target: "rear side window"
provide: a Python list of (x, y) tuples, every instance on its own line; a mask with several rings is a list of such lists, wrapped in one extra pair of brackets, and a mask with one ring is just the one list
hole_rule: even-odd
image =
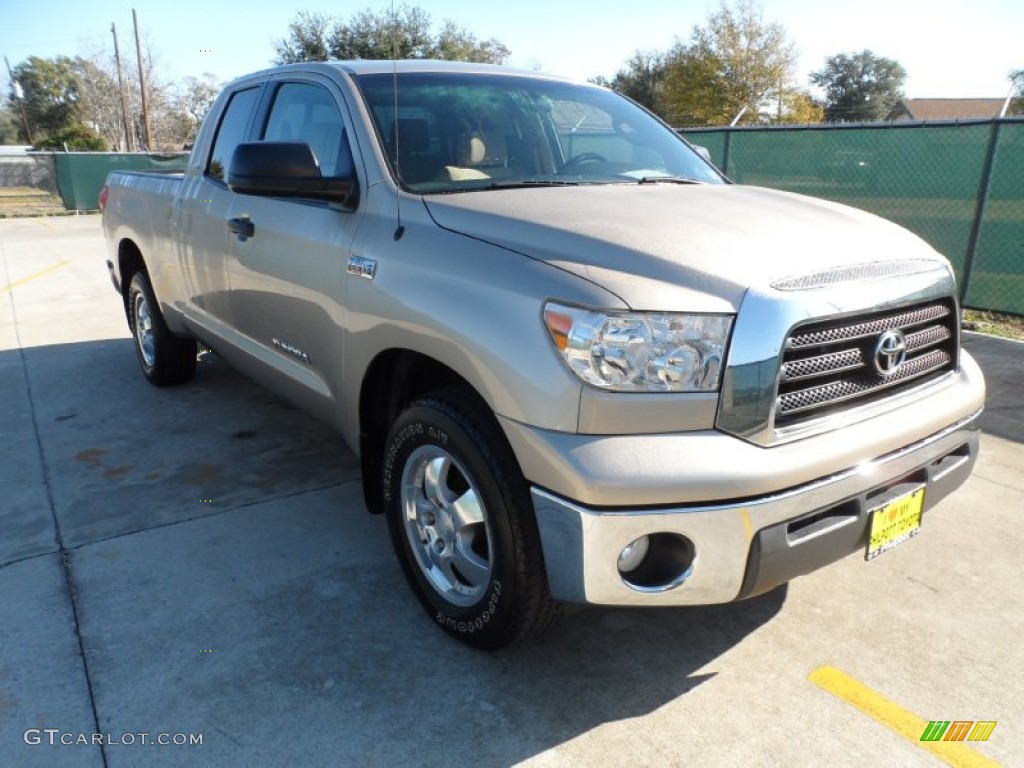
[(231, 157), (237, 145), (244, 140), (247, 126), (259, 93), (258, 86), (235, 92), (231, 97), (217, 131), (206, 175), (224, 182)]
[(321, 167), (323, 177), (333, 177), (352, 173), (352, 160), (342, 117), (334, 98), (327, 90), (316, 85), (301, 83), (284, 83), (278, 88), (267, 121), (263, 137), (264, 141), (300, 141), (309, 145)]

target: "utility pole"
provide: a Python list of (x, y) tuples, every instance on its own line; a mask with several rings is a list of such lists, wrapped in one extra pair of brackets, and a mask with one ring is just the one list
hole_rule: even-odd
[(132, 151), (132, 132), (130, 126), (127, 102), (124, 86), (123, 71), (122, 64), (119, 52), (119, 47), (115, 24), (112, 22), (111, 30), (113, 37), (116, 66), (117, 66), (119, 91), (122, 109), (123, 122), (125, 133), (125, 150), (129, 152)]
[(149, 114), (149, 105), (144, 63), (142, 54), (136, 9), (132, 9), (138, 64), (140, 83), (143, 116), (147, 151), (152, 151), (152, 139)]
[(30, 144), (34, 144), (34, 140), (32, 136), (26, 113), (24, 108), (23, 95), (20, 84), (15, 81), (8, 59), (5, 54), (4, 59), (10, 81), (18, 103), (23, 128), (27, 140)]

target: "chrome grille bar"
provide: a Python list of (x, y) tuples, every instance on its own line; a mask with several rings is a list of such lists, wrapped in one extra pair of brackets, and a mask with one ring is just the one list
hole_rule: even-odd
[[(859, 348), (853, 348), (818, 356), (805, 358), (784, 363), (782, 367), (782, 381), (793, 381), (820, 376), (826, 374), (858, 369), (867, 366), (864, 351)], [(949, 329), (943, 326), (933, 326), (906, 336), (907, 353), (914, 352), (950, 339), (951, 333)]]
[(935, 350), (924, 355), (909, 361), (889, 377), (863, 376), (844, 379), (827, 384), (781, 395), (778, 399), (777, 413), (781, 415), (789, 415), (820, 407), (824, 404), (833, 405), (870, 392), (878, 392), (920, 377), (948, 366), (951, 361), (950, 354), (942, 350)]
[(952, 312), (948, 307), (942, 304), (936, 304), (910, 311), (878, 318), (870, 321), (835, 327), (803, 333), (794, 334), (787, 342), (787, 347), (794, 349), (868, 337), (892, 329), (902, 329), (946, 317)]
[[(860, 403), (886, 397), (894, 392), (954, 368), (957, 360), (957, 336), (955, 304), (951, 301), (934, 301), (906, 308), (806, 324), (794, 330), (786, 340), (775, 401), (774, 422), (777, 428), (829, 413), (851, 400)], [(887, 367), (878, 360), (881, 336), (895, 330), (905, 349), (904, 361), (893, 373), (883, 373)]]

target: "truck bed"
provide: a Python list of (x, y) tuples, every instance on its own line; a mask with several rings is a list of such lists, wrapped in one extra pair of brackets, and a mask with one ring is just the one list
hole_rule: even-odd
[[(103, 217), (105, 226), (113, 222), (113, 231), (106, 233), (111, 237), (117, 237), (118, 241), (128, 239), (137, 244), (143, 252), (151, 257), (151, 265), (167, 266), (174, 263), (174, 250), (172, 232), (174, 203), (186, 175), (181, 171), (113, 171), (107, 177), (106, 184), (108, 188), (107, 211), (114, 214)], [(162, 275), (154, 275), (155, 282), (161, 282)], [(117, 272), (115, 280), (121, 280)]]

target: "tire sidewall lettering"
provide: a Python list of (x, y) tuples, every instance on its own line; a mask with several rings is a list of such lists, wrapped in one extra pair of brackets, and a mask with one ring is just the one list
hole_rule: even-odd
[(393, 484), (395, 477), (395, 466), (400, 453), (404, 455), (410, 452), (404, 448), (408, 442), (416, 438), (422, 438), (426, 430), (422, 422), (418, 421), (405, 425), (394, 437), (389, 444), (385, 458), (383, 477), (384, 495), (385, 502), (391, 502), (393, 494)]
[(451, 631), (467, 634), (471, 634), (484, 629), (498, 612), (501, 604), (501, 594), (502, 588), (500, 580), (494, 580), (487, 601), (483, 606), (482, 613), (474, 617), (454, 617), (438, 609), (435, 615), (435, 621), (440, 625)]

